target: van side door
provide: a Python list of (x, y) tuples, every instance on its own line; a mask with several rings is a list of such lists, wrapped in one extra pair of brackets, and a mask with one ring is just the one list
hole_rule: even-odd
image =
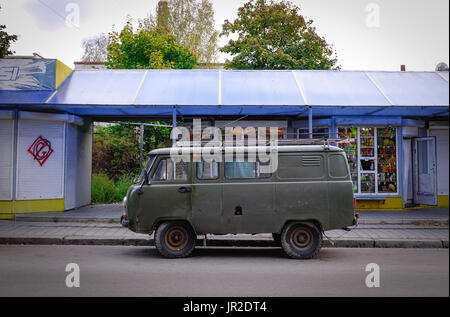
[(214, 161), (210, 162), (203, 161), (201, 162), (193, 162), (192, 189), (192, 224), (198, 234), (215, 233), (223, 233), (224, 227), (222, 215), (222, 179), (223, 171), (222, 164)]
[(224, 178), (222, 198), (223, 202), (223, 209), (224, 225), (227, 233), (270, 233), (276, 226), (277, 217), (275, 212), (274, 199), (274, 183), (272, 182), (273, 174), (265, 174), (261, 173), (261, 163), (258, 161), (252, 162), (247, 160), (243, 161), (224, 162)]

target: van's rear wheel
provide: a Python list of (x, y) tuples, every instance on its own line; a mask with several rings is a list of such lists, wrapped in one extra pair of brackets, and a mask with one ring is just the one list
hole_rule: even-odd
[(180, 258), (189, 256), (195, 248), (195, 243), (196, 237), (192, 227), (188, 223), (181, 221), (173, 221), (169, 222), (164, 222), (159, 225), (155, 233), (155, 243), (156, 247), (162, 256), (170, 258)]
[(285, 226), (281, 236), (281, 244), (283, 249), (288, 256), (292, 258), (299, 259), (309, 259), (314, 257), (319, 252), (321, 245), (322, 239), (322, 235), (320, 231), (316, 226), (303, 223), (299, 222), (294, 222)]

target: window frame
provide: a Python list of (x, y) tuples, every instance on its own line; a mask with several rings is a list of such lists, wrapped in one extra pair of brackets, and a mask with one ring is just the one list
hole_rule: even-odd
[[(223, 165), (223, 170), (224, 180), (232, 182), (235, 181), (247, 181), (251, 182), (257, 180), (271, 180), (274, 174), (274, 173), (267, 174), (269, 175), (265, 177), (246, 178), (231, 178), (227, 177), (226, 172), (226, 163), (239, 162), (241, 161), (238, 161), (233, 160), (232, 162), (226, 162), (224, 161), (222, 165)], [(257, 158), (253, 163), (257, 162), (260, 163), (261, 163)], [(243, 162), (249, 162), (247, 161), (242, 161)]]
[[(161, 161), (169, 159), (170, 161), (171, 159), (172, 158), (168, 155), (160, 155), (162, 156), (158, 156), (153, 164), (153, 166), (148, 175), (150, 184), (151, 183), (162, 184), (179, 184), (177, 183), (183, 184), (190, 183), (191, 175), (192, 164), (189, 162), (185, 162), (188, 164), (187, 173), (186, 179), (161, 180), (157, 180), (153, 179), (153, 177), (156, 172)], [(178, 164), (180, 163), (175, 163)]]
[[(358, 190), (353, 194), (357, 197), (397, 197), (401, 196), (401, 189), (400, 191), (401, 182), (399, 176), (400, 169), (399, 166), (399, 156), (401, 144), (399, 127), (375, 126), (361, 125), (363, 126), (339, 126), (336, 128), (339, 136), (339, 129), (344, 129), (353, 128), (357, 129), (356, 143), (357, 147), (357, 168)], [(379, 184), (378, 177), (379, 179), (378, 164), (378, 130), (381, 129), (395, 129), (395, 152), (396, 167), (395, 171), (396, 177), (396, 192), (383, 192), (378, 190)], [(362, 156), (361, 151), (361, 129), (365, 128), (370, 128), (374, 129), (374, 135), (373, 137), (374, 157)], [(374, 175), (374, 182), (375, 188), (374, 192), (361, 192), (361, 174), (370, 174)], [(374, 171), (367, 170), (367, 171), (362, 170), (361, 165), (361, 160), (365, 160), (363, 159), (374, 160)]]

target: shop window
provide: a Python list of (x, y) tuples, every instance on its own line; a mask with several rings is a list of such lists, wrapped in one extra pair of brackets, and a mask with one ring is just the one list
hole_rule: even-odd
[(354, 192), (357, 194), (393, 194), (398, 192), (397, 163), (397, 153), (396, 132), (396, 128), (376, 128), (366, 127), (354, 128), (340, 127), (338, 133), (340, 138), (348, 138), (355, 141), (338, 144), (346, 153), (354, 186)]
[(375, 174), (371, 173), (361, 173), (361, 193), (375, 193)]
[(396, 164), (397, 160), (396, 149), (396, 130), (393, 128), (377, 128), (377, 143), (378, 165), (378, 192), (397, 192), (397, 168)]
[(358, 158), (357, 135), (357, 128), (338, 128), (338, 134), (339, 138), (347, 138), (351, 141), (347, 143), (340, 143), (339, 146), (343, 149), (346, 154), (350, 169), (351, 176), (353, 183), (353, 188), (355, 193), (359, 192), (358, 191)]

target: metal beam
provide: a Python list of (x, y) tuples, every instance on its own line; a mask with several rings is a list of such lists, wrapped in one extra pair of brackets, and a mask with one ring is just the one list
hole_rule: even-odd
[(312, 108), (311, 105), (308, 109), (308, 128), (309, 138), (312, 138), (313, 136), (313, 130), (312, 113)]
[(442, 114), (447, 113), (450, 111), (448, 110), (443, 110), (445, 111), (441, 111), (437, 113), (433, 113), (432, 116), (436, 116)]
[[(176, 106), (175, 105), (173, 108), (172, 117), (172, 132), (176, 127), (177, 110)], [(175, 138), (172, 138), (172, 147), (176, 146), (175, 145), (175, 141), (176, 142)]]
[(369, 116), (384, 110), (388, 107), (386, 106), (384, 107), (382, 107), (376, 110), (370, 112), (365, 115), (368, 115)]
[(139, 149), (140, 147), (140, 173), (142, 173), (143, 167), (143, 146), (144, 130), (144, 126), (142, 123), (140, 126)]
[(303, 114), (309, 110), (309, 108), (307, 107), (305, 107), (304, 110), (299, 113), (297, 113), (299, 114), (295, 117), (298, 118)]
[(390, 105), (394, 105), (394, 104), (386, 94), (384, 91), (378, 84), (367, 72), (363, 72), (368, 78), (372, 83), (384, 97), (388, 102)]
[(292, 76), (293, 76), (300, 93), (305, 105), (308, 105), (308, 102), (305, 94), (303, 88), (295, 75), (294, 71), (291, 71)]

